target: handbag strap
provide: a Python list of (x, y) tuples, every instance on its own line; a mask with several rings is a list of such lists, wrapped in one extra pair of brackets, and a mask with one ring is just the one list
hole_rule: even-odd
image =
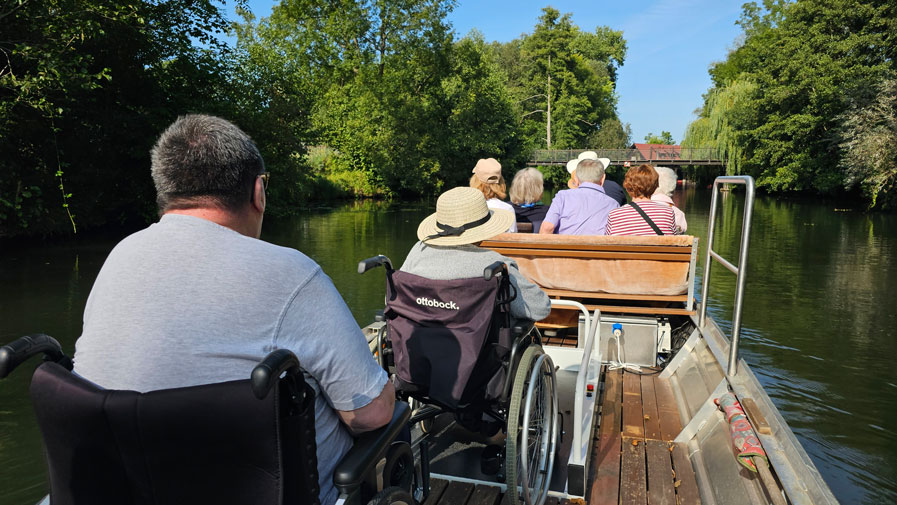
[(641, 216), (650, 226), (654, 230), (657, 235), (664, 235), (660, 228), (653, 222), (641, 207), (634, 202), (630, 202), (630, 204)]

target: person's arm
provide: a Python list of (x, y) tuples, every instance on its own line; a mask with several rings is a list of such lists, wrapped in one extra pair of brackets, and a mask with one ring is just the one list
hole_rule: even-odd
[(539, 231), (540, 234), (553, 234), (558, 223), (559, 223), (561, 211), (563, 203), (563, 192), (559, 192), (555, 197), (546, 213)]
[(344, 411), (338, 410), (337, 413), (342, 421), (353, 434), (357, 434), (376, 429), (387, 424), (392, 418), (395, 400), (395, 390), (392, 382), (387, 381), (379, 396), (373, 400), (367, 405), (356, 410)]
[(512, 317), (519, 319), (526, 319), (534, 321), (538, 321), (547, 317), (551, 309), (550, 301), (546, 293), (537, 285), (522, 275), (516, 262), (508, 258), (502, 258), (509, 266), (510, 281), (517, 294), (516, 298), (511, 302), (510, 312)]
[(385, 372), (373, 358), (368, 344), (347, 306), (328, 277), (317, 268), (306, 282), (298, 288), (286, 310), (274, 341), (275, 347), (291, 349), (297, 356), (303, 369), (319, 386), (319, 398), (325, 400), (349, 430), (356, 434), (383, 426), (390, 421), (393, 413), (395, 391)]

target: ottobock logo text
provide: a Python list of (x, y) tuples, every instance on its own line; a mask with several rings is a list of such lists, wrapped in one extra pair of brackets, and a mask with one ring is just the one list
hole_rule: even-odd
[(433, 307), (450, 310), (459, 310), (459, 308), (454, 301), (444, 302), (437, 300), (430, 299), (425, 297), (415, 299), (418, 305)]

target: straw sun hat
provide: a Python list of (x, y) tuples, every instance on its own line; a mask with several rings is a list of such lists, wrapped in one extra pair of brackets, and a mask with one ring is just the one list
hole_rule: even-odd
[(513, 212), (497, 209), (489, 209), (481, 191), (470, 187), (458, 187), (447, 191), (438, 198), (435, 213), (424, 219), (419, 226), (417, 233), (419, 239), (429, 245), (446, 246), (470, 244), (485, 240), (507, 231), (516, 218)]

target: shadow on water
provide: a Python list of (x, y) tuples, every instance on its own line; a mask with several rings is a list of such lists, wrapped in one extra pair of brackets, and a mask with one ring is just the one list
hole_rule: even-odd
[[(893, 216), (834, 211), (833, 206), (810, 202), (795, 202), (763, 196), (755, 204), (741, 350), (745, 358), (842, 503), (897, 503), (897, 368), (893, 364), (897, 349), (897, 222)], [(382, 269), (358, 276), (356, 266), (359, 259), (386, 253), (398, 268), (416, 239), (417, 223), (434, 210), (435, 201), (414, 203), (360, 202), (304, 210), (298, 217), (266, 220), (263, 239), (302, 251), (320, 264), (337, 286), (360, 324), (366, 324), (383, 304), (385, 279)], [(93, 280), (114, 242), (101, 241), (73, 246), (38, 247), (0, 251), (0, 343), (28, 333), (45, 332), (59, 339), (68, 353), (74, 351), (74, 340), (80, 332), (82, 311)], [(0, 504), (33, 505), (47, 490), (39, 436), (27, 398), (28, 373), (17, 373), (0, 384)], [(715, 249), (732, 261), (737, 256), (743, 198), (734, 192), (723, 203)], [(710, 314), (729, 332), (735, 278), (719, 265), (714, 266), (709, 305)], [(675, 198), (688, 217), (690, 232), (705, 241), (710, 191), (692, 188), (678, 192)]]

